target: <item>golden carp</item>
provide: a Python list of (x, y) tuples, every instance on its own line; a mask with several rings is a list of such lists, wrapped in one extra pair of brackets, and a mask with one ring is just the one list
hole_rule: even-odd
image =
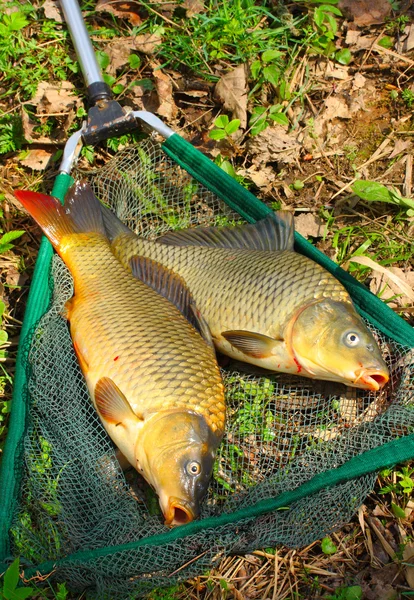
[(292, 214), (282, 211), (253, 224), (230, 227), (196, 228), (168, 233), (155, 241), (145, 240), (135, 236), (106, 206), (103, 211), (105, 226), (112, 241), (113, 251), (126, 268), (130, 268), (130, 259), (137, 254), (148, 257), (181, 275), (188, 286), (211, 331), (215, 346), (223, 354), (270, 370), (296, 374), (307, 377), (334, 381), (369, 390), (377, 390), (389, 380), (389, 372), (374, 338), (355, 309), (348, 293), (339, 281), (317, 263), (294, 251), (294, 223)]
[(212, 472), (215, 452), (224, 432), (225, 416), (224, 390), (212, 343), (205, 340), (184, 315), (197, 324), (199, 318), (189, 293), (180, 277), (143, 257), (132, 262), (132, 274), (125, 270), (113, 254), (105, 234), (100, 205), (88, 184), (78, 183), (69, 190), (63, 207), (56, 198), (28, 191), (16, 191), (16, 196), (42, 228), (68, 267), (74, 279), (74, 295), (66, 305), (72, 340), (95, 407), (107, 432), (131, 465), (141, 472), (158, 494), (166, 524), (177, 525), (189, 522), (198, 516), (200, 501), (206, 492)]

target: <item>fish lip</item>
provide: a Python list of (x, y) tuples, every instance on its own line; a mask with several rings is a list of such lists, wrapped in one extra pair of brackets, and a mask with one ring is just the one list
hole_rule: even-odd
[(389, 380), (389, 375), (386, 371), (378, 369), (362, 369), (356, 373), (356, 378), (353, 383), (357, 385), (360, 384), (364, 384), (360, 386), (371, 391), (377, 391), (386, 385)]
[(171, 526), (175, 526), (182, 525), (189, 523), (194, 520), (196, 516), (193, 507), (191, 507), (189, 503), (182, 499), (174, 497), (170, 497), (168, 501), (168, 505), (166, 511), (164, 511), (165, 525)]

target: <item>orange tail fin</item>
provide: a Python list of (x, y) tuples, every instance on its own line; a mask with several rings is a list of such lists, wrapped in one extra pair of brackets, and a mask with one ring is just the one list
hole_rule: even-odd
[(88, 183), (84, 182), (76, 182), (70, 189), (65, 198), (65, 203), (63, 207), (57, 198), (40, 193), (20, 190), (14, 192), (16, 197), (40, 226), (55, 248), (59, 249), (61, 239), (65, 236), (77, 233), (101, 233), (105, 235), (105, 230), (102, 217), (100, 204)]

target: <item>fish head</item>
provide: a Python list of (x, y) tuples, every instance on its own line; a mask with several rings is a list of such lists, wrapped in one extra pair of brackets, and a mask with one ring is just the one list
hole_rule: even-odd
[(311, 377), (341, 382), (347, 385), (373, 391), (377, 391), (389, 381), (389, 372), (375, 339), (350, 302), (341, 302), (328, 299), (310, 305), (301, 310), (293, 321), (290, 333), (290, 345), (297, 364), (309, 373)]
[(139, 452), (144, 455), (139, 461), (145, 478), (151, 483), (159, 497), (160, 505), (165, 518), (165, 524), (173, 526), (189, 523), (199, 516), (201, 502), (207, 491), (212, 472), (216, 449), (221, 438), (211, 430), (203, 416), (196, 413), (184, 411), (173, 411), (150, 419), (141, 439)]

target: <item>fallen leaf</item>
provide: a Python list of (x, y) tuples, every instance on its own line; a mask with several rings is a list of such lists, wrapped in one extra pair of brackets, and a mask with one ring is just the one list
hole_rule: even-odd
[(411, 563), (405, 565), (405, 576), (408, 586), (412, 589), (414, 589), (414, 542), (411, 541), (406, 543), (404, 547), (403, 554), (403, 559), (405, 563)]
[(330, 63), (328, 63), (325, 74), (326, 77), (340, 80), (344, 80), (348, 79), (349, 75), (348, 70), (349, 72), (349, 67), (343, 66), (337, 66), (339, 65), (334, 66)]
[(35, 127), (39, 127), (39, 123), (30, 118), (29, 114), (24, 110), (23, 105), (20, 112), (22, 123), (24, 137), (27, 141), (32, 142), (36, 141), (39, 143), (49, 143), (51, 139), (34, 131)]
[(253, 164), (249, 168), (245, 169), (238, 169), (236, 174), (242, 176), (247, 177), (254, 182), (257, 187), (266, 191), (270, 190), (275, 180), (276, 176), (275, 170), (270, 166), (262, 166), (258, 170), (257, 165)]
[(299, 233), (306, 238), (311, 237), (320, 237), (324, 234), (325, 224), (318, 216), (313, 213), (303, 213), (295, 218), (295, 230)]
[(376, 0), (374, 4), (371, 0), (339, 0), (338, 8), (346, 15), (353, 19), (355, 24), (361, 27), (369, 25), (383, 23), (390, 13), (392, 8), (389, 0)]
[[(409, 304), (414, 302), (414, 271), (405, 272), (401, 269), (397, 267), (392, 267), (386, 268), (374, 261), (370, 258), (365, 256), (357, 256), (349, 258), (349, 260), (368, 267), (375, 271), (370, 284), (371, 291), (375, 294), (381, 292), (381, 298), (388, 299), (397, 294), (401, 297), (395, 300), (402, 304)], [(385, 285), (389, 286), (390, 290), (384, 289)]]
[(173, 89), (171, 80), (162, 70), (155, 65), (153, 65), (154, 84), (158, 95), (159, 105), (156, 111), (160, 116), (165, 117), (167, 121), (171, 121), (177, 114), (178, 110), (174, 102), (172, 93)]
[(186, 9), (186, 14), (187, 18), (189, 18), (204, 11), (205, 7), (204, 4), (204, 0), (185, 0), (181, 6)]
[(53, 20), (60, 23), (64, 21), (63, 15), (61, 11), (59, 3), (55, 0), (46, 0), (42, 6), (44, 13), (45, 17)]
[(135, 39), (132, 37), (123, 37), (121, 38), (116, 38), (109, 43), (104, 49), (109, 58), (110, 62), (106, 70), (108, 74), (115, 76), (118, 69), (126, 65), (132, 50), (135, 49)]
[(367, 80), (361, 73), (356, 73), (354, 77), (353, 83), (353, 87), (358, 89), (363, 88), (365, 87)]
[(394, 148), (388, 158), (392, 158), (400, 154), (406, 150), (411, 147), (411, 141), (409, 140), (398, 139), (395, 144)]
[(414, 24), (412, 23), (406, 26), (404, 30), (404, 35), (400, 37), (399, 41), (395, 45), (396, 50), (400, 53), (404, 53), (409, 51), (414, 48)]
[(325, 105), (326, 109), (323, 114), (324, 120), (329, 121), (337, 118), (350, 119), (351, 115), (347, 104), (343, 97), (339, 96), (334, 96), (332, 95), (325, 100)]
[(247, 70), (245, 65), (239, 65), (238, 67), (222, 76), (215, 87), (214, 96), (217, 101), (223, 103), (224, 110), (231, 113), (233, 119), (236, 118), (240, 120), (240, 128), (245, 129), (247, 125)]
[(375, 42), (377, 36), (371, 36), (369, 35), (363, 36), (360, 31), (356, 30), (348, 29), (345, 39), (345, 43), (350, 46), (356, 46), (351, 50), (360, 50), (368, 48)]
[(250, 138), (247, 144), (249, 152), (254, 156), (253, 162), (260, 164), (271, 162), (279, 162), (287, 164), (295, 162), (299, 157), (303, 145), (298, 141), (296, 132), (287, 132), (285, 126), (275, 125), (269, 127), (257, 135)]
[(76, 110), (81, 104), (81, 100), (74, 94), (75, 86), (71, 83), (67, 81), (64, 81), (59, 84), (55, 84), (45, 81), (39, 82), (39, 84), (35, 95), (29, 103), (38, 107), (37, 112), (50, 114), (61, 113), (68, 113), (72, 110)]
[(31, 149), (25, 158), (19, 161), (22, 165), (37, 171), (43, 171), (46, 167), (52, 155), (52, 152), (49, 152), (43, 149)]
[(98, 12), (106, 12), (112, 14), (117, 17), (128, 19), (133, 26), (137, 26), (141, 24), (142, 20), (137, 11), (139, 6), (136, 2), (124, 0), (98, 0), (95, 9)]
[(19, 287), (23, 286), (28, 280), (28, 275), (24, 273), (20, 273), (16, 267), (12, 265), (10, 265), (7, 270), (5, 279), (8, 286), (14, 287), (18, 286)]
[(146, 34), (139, 35), (135, 37), (135, 49), (140, 52), (147, 55), (152, 55), (157, 47), (162, 43), (162, 38), (160, 34), (156, 33), (150, 33)]

